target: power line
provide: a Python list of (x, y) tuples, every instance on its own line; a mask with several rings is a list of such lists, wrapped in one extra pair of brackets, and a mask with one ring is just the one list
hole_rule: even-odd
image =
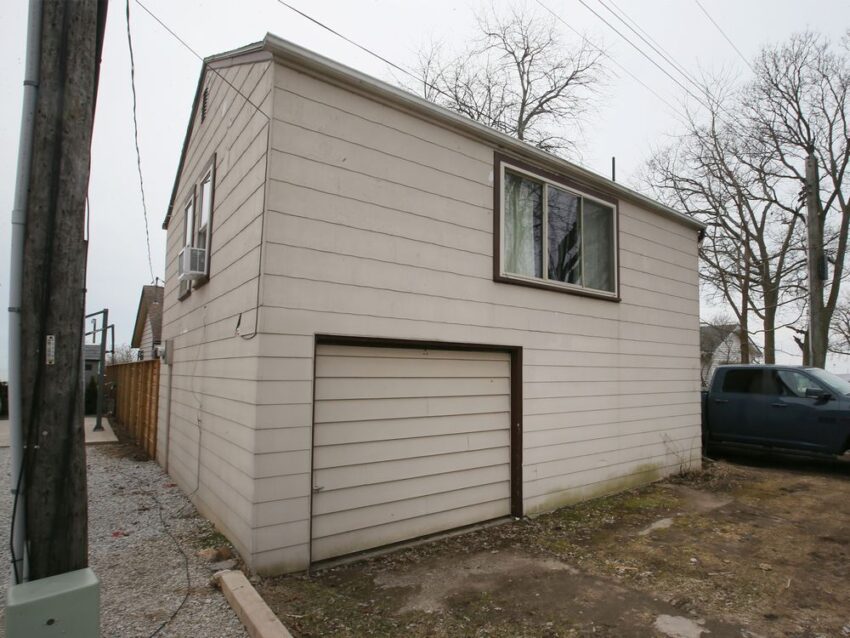
[[(692, 84), (699, 92), (704, 92), (704, 88), (697, 82), (692, 77), (682, 65), (677, 62), (673, 56), (666, 52), (637, 22), (618, 7), (619, 14), (613, 10), (606, 4), (604, 0), (597, 0), (606, 10), (614, 16), (664, 60), (668, 64), (686, 80)], [(629, 22), (634, 23), (634, 27)]]
[(130, 0), (126, 0), (126, 15), (127, 37), (130, 61), (130, 74), (132, 93), (132, 116), (134, 128), (134, 139), (136, 154), (142, 205), (144, 220), (146, 242), (147, 256), (151, 278), (151, 282), (155, 278), (152, 262), (152, 260), (148, 216), (141, 163), (141, 157), (139, 143), (137, 112), (137, 97), (135, 83), (135, 72), (134, 55), (132, 41), (130, 21)]
[(247, 96), (243, 93), (238, 88), (216, 69), (209, 65), (203, 57), (184, 40), (168, 26), (144, 4), (139, 0), (133, 0), (166, 31), (195, 57), (202, 62), (204, 66), (216, 75), (229, 86), (238, 94), (260, 114), (270, 121), (269, 116)]
[[(363, 51), (369, 54), (418, 81), (425, 82), (420, 78), (410, 71), (393, 62), (344, 35), (317, 19), (300, 10), (283, 0), (277, 0), (277, 2), (287, 8), (320, 27), (326, 30)], [(435, 90), (437, 90), (436, 87), (430, 86)]]
[(632, 41), (608, 21), (605, 17), (601, 15), (583, 0), (578, 0), (586, 9), (592, 13), (618, 35), (663, 73), (705, 108), (710, 111), (712, 110), (701, 98), (695, 95), (675, 77), (663, 67), (658, 62)]
[[(606, 52), (600, 49), (600, 52), (610, 61), (667, 106), (678, 116), (685, 117), (675, 106), (639, 78), (624, 66)], [(556, 19), (578, 36), (583, 39), (585, 43), (592, 46), (596, 46), (583, 34), (577, 30), (549, 7), (540, 0), (535, 0), (539, 6), (540, 6)]]
[(730, 45), (737, 53), (749, 68), (755, 73), (755, 69), (749, 61), (731, 39), (709, 13), (699, 0), (695, 0), (695, 2), (709, 20), (717, 29)]

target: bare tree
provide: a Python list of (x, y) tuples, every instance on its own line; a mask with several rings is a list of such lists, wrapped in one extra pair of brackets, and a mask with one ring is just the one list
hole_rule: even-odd
[(567, 155), (576, 153), (583, 121), (604, 80), (603, 50), (586, 38), (571, 46), (567, 45), (551, 16), (544, 16), (522, 5), (516, 5), (501, 16), (492, 10), (478, 17), (479, 36), (470, 48), (455, 56), (446, 56), (444, 45), (433, 43), (420, 50), (417, 70), (422, 82), (409, 87), (430, 100), (502, 132), (551, 152)]
[[(769, 364), (775, 362), (775, 332), (781, 325), (778, 316), (782, 308), (797, 301), (797, 296), (784, 290), (783, 282), (805, 266), (805, 260), (798, 248), (798, 232), (801, 204), (793, 200), (787, 204), (777, 193), (779, 179), (766, 174), (746, 146), (746, 129), (741, 123), (728, 121), (723, 115), (730, 110), (723, 102), (733, 103), (737, 95), (727, 89), (722, 82), (704, 88), (711, 101), (708, 116), (703, 118), (689, 111), (686, 132), (672, 144), (654, 153), (647, 164), (643, 178), (656, 197), (702, 221), (707, 227), (700, 249), (701, 280), (708, 294), (731, 310), (739, 328), (741, 362), (749, 364), (751, 335), (759, 331), (764, 333), (764, 360)], [(761, 322), (760, 329), (750, 326), (751, 315)]]
[[(823, 37), (811, 32), (805, 32), (794, 36), (781, 46), (765, 48), (755, 63), (755, 79), (746, 90), (740, 105), (742, 117), (747, 124), (749, 151), (765, 178), (776, 180), (783, 185), (786, 198), (806, 191), (805, 158), (811, 154), (816, 158), (820, 173), (819, 208), (826, 252), (833, 268), (826, 282), (826, 298), (823, 302), (824, 339), (828, 339), (829, 330), (840, 298), (842, 284), (845, 278), (845, 260), (850, 222), (850, 192), (848, 188), (847, 168), (850, 163), (850, 104), (848, 100), (850, 85), (850, 33), (838, 51)], [(797, 333), (805, 332), (805, 320), (798, 323)], [(797, 342), (807, 348), (808, 340), (806, 335)], [(807, 281), (801, 280), (797, 285), (807, 290)], [(822, 343), (819, 351), (826, 352), (828, 343)]]
[(829, 347), (829, 351), (836, 354), (845, 355), (850, 355), (850, 299), (845, 298), (837, 306), (833, 318), (833, 328)]
[(690, 115), (686, 133), (669, 147), (656, 153), (647, 165), (645, 179), (659, 197), (702, 220), (709, 226), (701, 250), (702, 277), (709, 290), (731, 308), (742, 325), (742, 349), (750, 315), (760, 320), (765, 340), (765, 362), (775, 361), (775, 330), (787, 325), (797, 332), (796, 340), (807, 353), (806, 221), (803, 204), (806, 186), (805, 159), (811, 152), (820, 167), (820, 212), (825, 232), (824, 243), (832, 265), (823, 314), (826, 325), (831, 325), (843, 280), (850, 210), (848, 206), (847, 169), (850, 162), (848, 92), (850, 85), (847, 48), (837, 53), (825, 39), (813, 33), (801, 33), (781, 45), (765, 48), (754, 63), (755, 76), (738, 90), (727, 83), (706, 83), (703, 96), (710, 102), (707, 116)]
[(133, 362), (138, 360), (137, 351), (129, 346), (129, 345), (125, 343), (115, 347), (115, 351), (109, 357), (109, 365)]

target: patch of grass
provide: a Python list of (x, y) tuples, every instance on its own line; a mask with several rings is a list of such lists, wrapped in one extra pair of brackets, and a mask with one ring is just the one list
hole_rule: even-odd
[(197, 537), (197, 546), (203, 549), (220, 547), (220, 546), (225, 545), (230, 546), (229, 540), (212, 526), (210, 526), (208, 530), (207, 530)]

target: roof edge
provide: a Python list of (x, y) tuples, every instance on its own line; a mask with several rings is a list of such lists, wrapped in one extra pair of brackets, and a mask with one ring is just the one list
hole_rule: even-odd
[(243, 46), (235, 49), (210, 56), (203, 59), (194, 97), (192, 107), (183, 142), (170, 198), (165, 217), (162, 223), (162, 229), (166, 231), (171, 218), (179, 184), (186, 158), (189, 142), (194, 124), (208, 66), (212, 68), (218, 62), (230, 62), (240, 57), (267, 50), (263, 40)]
[[(697, 230), (705, 229), (705, 225), (691, 217), (601, 175), (465, 117), (411, 93), (272, 34), (268, 32), (262, 43), (262, 47), (271, 52), (278, 61), (296, 67), (300, 67), (376, 96), (385, 101), (393, 103), (474, 137), (489, 142), (501, 150), (506, 150), (538, 162), (547, 164), (577, 177), (588, 184), (612, 193), (644, 208)], [(221, 59), (233, 53), (214, 57)]]

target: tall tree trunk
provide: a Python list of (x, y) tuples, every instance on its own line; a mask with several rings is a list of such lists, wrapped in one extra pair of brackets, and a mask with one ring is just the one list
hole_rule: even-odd
[(765, 364), (775, 364), (775, 329), (777, 306), (777, 294), (768, 283), (763, 289), (766, 291), (764, 297), (764, 305), (763, 322), (764, 338), (763, 359)]
[(750, 364), (750, 342), (748, 324), (748, 314), (750, 305), (749, 294), (749, 252), (745, 250), (744, 267), (744, 276), (742, 280), (741, 295), (740, 330), (739, 334), (740, 342), (740, 353), (741, 363), (746, 364)]

